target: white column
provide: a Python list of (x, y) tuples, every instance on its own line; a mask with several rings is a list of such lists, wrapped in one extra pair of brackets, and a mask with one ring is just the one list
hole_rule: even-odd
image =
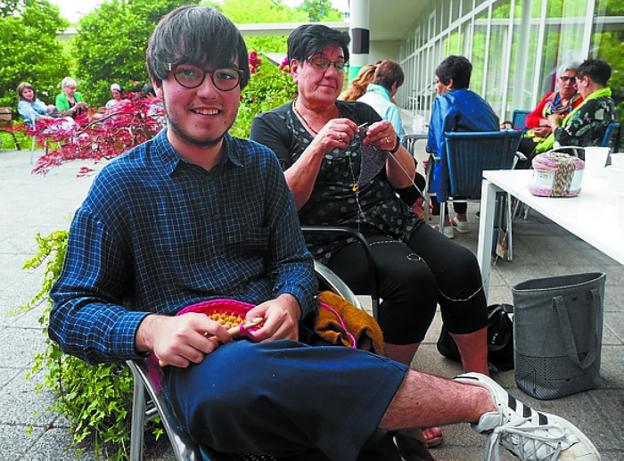
[(355, 77), (362, 66), (369, 63), (370, 34), (369, 25), (369, 0), (350, 0), (350, 33), (351, 39), (349, 81)]

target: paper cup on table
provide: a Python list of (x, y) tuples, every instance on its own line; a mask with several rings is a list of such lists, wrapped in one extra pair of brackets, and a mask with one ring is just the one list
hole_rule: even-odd
[(585, 174), (594, 176), (599, 175), (603, 172), (610, 150), (610, 148), (606, 147), (585, 147)]
[(613, 153), (610, 155), (611, 161), (611, 165), (614, 167), (624, 168), (624, 153)]

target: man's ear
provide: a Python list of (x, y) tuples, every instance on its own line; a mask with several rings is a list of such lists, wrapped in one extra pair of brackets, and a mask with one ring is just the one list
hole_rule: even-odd
[(392, 96), (396, 95), (397, 92), (399, 87), (398, 82), (394, 82), (391, 86), (390, 91)]
[(299, 60), (295, 59), (291, 59), (290, 62), (290, 74), (294, 81), (297, 82), (300, 64)]
[(155, 81), (152, 78), (151, 82), (155, 92), (156, 96), (160, 98), (161, 99), (163, 99), (162, 85), (162, 81), (160, 84)]
[(454, 88), (454, 82), (453, 78), (449, 78), (447, 86), (449, 90), (455, 89)]

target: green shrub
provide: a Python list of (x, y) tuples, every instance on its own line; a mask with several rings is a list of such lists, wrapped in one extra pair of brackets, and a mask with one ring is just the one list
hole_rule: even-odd
[(60, 91), (59, 84), (67, 69), (67, 59), (58, 40), (58, 34), (68, 26), (67, 22), (60, 17), (59, 8), (44, 0), (20, 0), (6, 3), (6, 8), (0, 7), (0, 61), (2, 68), (0, 75), (0, 106), (17, 107), (16, 88), (21, 81), (28, 81), (38, 89), (38, 95), (44, 102), (53, 104), (56, 94)]
[[(256, 69), (250, 79), (248, 86), (244, 89), (237, 119), (231, 130), (231, 134), (244, 138), (248, 138), (252, 121), (255, 116), (260, 113), (277, 107), (293, 99), (296, 94), (296, 86), (290, 75), (270, 62), (265, 58), (260, 58), (263, 62)], [(253, 50), (250, 54), (253, 56)]]
[[(47, 339), (47, 346), (42, 352), (36, 355), (31, 375), (44, 371), (43, 386), (51, 390), (59, 397), (50, 409), (65, 415), (69, 420), (74, 443), (90, 442), (100, 449), (106, 459), (124, 460), (128, 458), (128, 453), (133, 385), (133, 380), (129, 369), (122, 363), (91, 365), (77, 358), (63, 354), (56, 343)], [(36, 239), (38, 250), (37, 254), (23, 265), (25, 269), (34, 269), (45, 263), (45, 269), (41, 290), (21, 309), (30, 309), (44, 301), (46, 303), (39, 321), (47, 331), (51, 306), (48, 294), (61, 271), (66, 251), (68, 232), (58, 230), (46, 236), (37, 235)], [(153, 430), (157, 438), (162, 432), (162, 428), (154, 425)]]

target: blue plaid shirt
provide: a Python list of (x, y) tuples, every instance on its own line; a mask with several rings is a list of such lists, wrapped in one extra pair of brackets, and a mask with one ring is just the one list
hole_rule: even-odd
[(50, 315), (49, 334), (68, 353), (92, 362), (122, 360), (141, 356), (135, 347), (135, 336), (141, 321), (150, 313), (173, 314), (185, 306), (213, 297), (229, 297), (257, 304), (285, 293), (291, 293), (299, 302), (304, 316), (314, 309), (313, 297), (317, 287), (312, 261), (302, 237), (296, 210), (278, 161), (269, 149), (256, 143), (226, 136), (223, 160), (210, 171), (183, 161), (170, 144), (163, 130), (152, 140), (133, 149), (105, 167), (95, 180), (87, 197), (73, 218), (63, 272), (50, 293), (55, 305)]

